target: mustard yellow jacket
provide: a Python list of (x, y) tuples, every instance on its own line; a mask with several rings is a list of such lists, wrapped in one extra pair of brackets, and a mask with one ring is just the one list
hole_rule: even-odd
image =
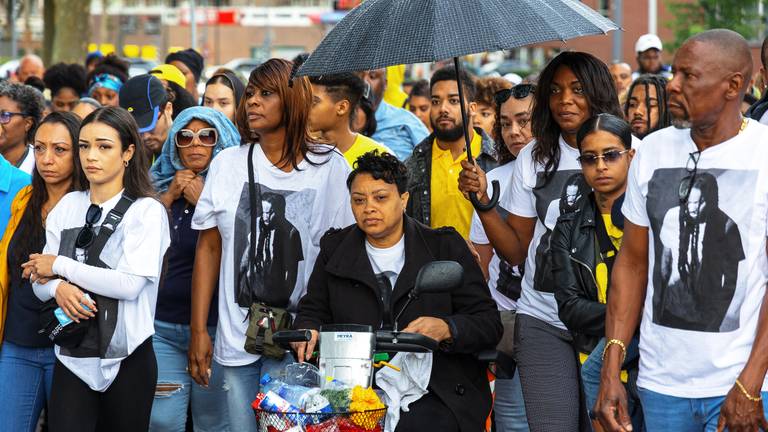
[(10, 279), (7, 259), (9, 244), (17, 228), (31, 196), (32, 186), (27, 186), (18, 192), (11, 205), (11, 216), (6, 228), (5, 232), (0, 241), (0, 343), (2, 343), (4, 331), (4, 327), (7, 314), (7, 308), (10, 285)]

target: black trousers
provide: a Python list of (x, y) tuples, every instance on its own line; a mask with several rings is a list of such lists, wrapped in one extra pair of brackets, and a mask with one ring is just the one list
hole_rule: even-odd
[(429, 431), (452, 432), (459, 432), (459, 425), (452, 411), (436, 396), (430, 392), (409, 406), (409, 412), (400, 411), (400, 419), (396, 428), (396, 432), (418, 432)]
[(119, 373), (114, 381), (105, 392), (98, 392), (91, 389), (79, 378), (57, 360), (54, 369), (51, 398), (49, 405), (49, 432), (84, 432), (99, 431), (122, 432), (144, 432), (148, 430), (157, 379), (157, 365), (151, 337), (145, 341), (130, 355), (121, 362)]

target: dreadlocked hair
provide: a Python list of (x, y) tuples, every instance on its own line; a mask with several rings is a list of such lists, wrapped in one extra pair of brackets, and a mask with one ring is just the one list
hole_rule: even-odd
[(646, 136), (653, 132), (670, 126), (671, 120), (668, 111), (668, 93), (666, 89), (667, 81), (663, 76), (652, 74), (643, 74), (636, 79), (630, 86), (627, 93), (627, 99), (624, 106), (624, 114), (628, 121), (632, 121), (628, 117), (628, 111), (631, 97), (635, 88), (639, 86), (644, 86), (645, 90), (645, 100), (641, 102), (644, 103), (646, 108), (646, 112), (650, 114), (651, 105), (649, 88), (655, 88), (657, 98), (658, 120), (657, 124), (653, 128), (651, 124), (651, 116), (647, 114), (647, 131), (644, 136)]

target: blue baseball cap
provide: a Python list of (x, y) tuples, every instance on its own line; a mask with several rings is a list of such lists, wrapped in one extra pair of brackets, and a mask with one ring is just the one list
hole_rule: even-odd
[(129, 79), (121, 88), (119, 94), (119, 102), (120, 106), (132, 114), (138, 125), (140, 133), (151, 132), (156, 126), (160, 111), (168, 101), (168, 95), (166, 90), (160, 79), (150, 74), (143, 74)]

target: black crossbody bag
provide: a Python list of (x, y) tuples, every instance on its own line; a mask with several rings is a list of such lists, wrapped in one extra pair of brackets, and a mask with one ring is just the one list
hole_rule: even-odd
[[(39, 318), (41, 327), (39, 333), (44, 335), (58, 346), (70, 349), (77, 348), (81, 343), (91, 327), (98, 327), (98, 320), (93, 318), (77, 322), (73, 321), (63, 327), (55, 315), (55, 311), (59, 306), (54, 297), (43, 304), (41, 308)], [(110, 237), (114, 233), (129, 207), (135, 202), (135, 198), (123, 194), (116, 206), (109, 212), (101, 226), (97, 235), (87, 252), (86, 264), (103, 268), (107, 267), (99, 258), (101, 253)], [(87, 289), (80, 288), (87, 294)]]

